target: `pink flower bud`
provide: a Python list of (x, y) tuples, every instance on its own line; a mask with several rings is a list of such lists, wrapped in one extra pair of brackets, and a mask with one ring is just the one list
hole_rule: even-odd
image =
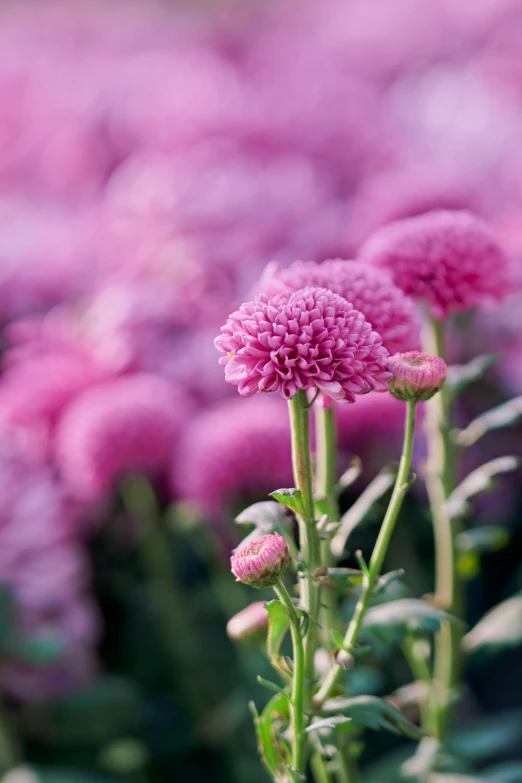
[(246, 639), (255, 637), (267, 628), (268, 624), (268, 613), (262, 600), (251, 604), (232, 617), (227, 624), (227, 634), (232, 639)]
[(443, 387), (447, 374), (447, 366), (442, 358), (417, 351), (412, 351), (405, 353), (398, 353), (388, 359), (387, 369), (393, 373), (393, 378), (389, 383), (389, 389), (393, 396), (404, 401), (427, 401)]
[(236, 551), (231, 558), (231, 570), (237, 580), (257, 588), (267, 587), (276, 584), (286, 564), (288, 556), (288, 548), (285, 539), (277, 533), (273, 533), (259, 537)]

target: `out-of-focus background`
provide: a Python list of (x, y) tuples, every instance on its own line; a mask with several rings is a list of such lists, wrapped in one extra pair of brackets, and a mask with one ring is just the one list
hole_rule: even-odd
[[(0, 764), (10, 783), (161, 783), (173, 780), (261, 783), (266, 778), (257, 758), (247, 701), (268, 699), (255, 677), (268, 671), (259, 646), (231, 642), (225, 633), (227, 619), (260, 595), (235, 583), (227, 567), (230, 550), (244, 534), (232, 521), (242, 506), (292, 482), (286, 406), (275, 394), (245, 401), (225, 382), (212, 341), (229, 312), (250, 295), (266, 262), (352, 257), (369, 234), (388, 221), (437, 208), (469, 208), (491, 222), (514, 259), (522, 257), (522, 5), (520, 0), (327, 0), (317, 2), (17, 1), (0, 6), (0, 313), (2, 368), (0, 383)], [(463, 755), (485, 763), (522, 758), (522, 673), (516, 636), (510, 651), (470, 661), (456, 744)], [(450, 343), (454, 361), (464, 361), (483, 351), (500, 353), (499, 362), (465, 396), (458, 412), (463, 421), (522, 392), (522, 301), (514, 297), (496, 310), (460, 319)], [(497, 525), (508, 543), (497, 551), (462, 559), (468, 579), (468, 614), (472, 624), (497, 602), (522, 590), (522, 539), (520, 475), (515, 473), (476, 506), (471, 525)], [(347, 508), (375, 472), (397, 455), (402, 407), (386, 395), (372, 394), (356, 402), (357, 415), (341, 415), (341, 451), (345, 466), (355, 453), (363, 459), (363, 476), (341, 499)], [(416, 596), (432, 590), (434, 545), (421, 486), (409, 498), (387, 564), (405, 568), (407, 584)], [(370, 732), (362, 767), (367, 781), (389, 781), (412, 748), (393, 738)], [(386, 694), (409, 679), (401, 661), (363, 670), (359, 691)], [(470, 459), (471, 466), (505, 453), (522, 454), (520, 429), (513, 428), (483, 440)], [(369, 551), (377, 529), (371, 518), (356, 534), (353, 548)]]

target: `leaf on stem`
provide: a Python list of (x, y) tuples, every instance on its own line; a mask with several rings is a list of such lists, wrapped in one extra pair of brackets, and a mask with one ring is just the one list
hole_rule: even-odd
[(504, 601), (493, 608), (467, 633), (462, 642), (464, 650), (470, 653), (480, 650), (486, 650), (494, 653), (504, 648), (515, 647), (522, 644), (522, 592)]
[(301, 514), (303, 510), (302, 491), (295, 488), (282, 488), (268, 494), (277, 501), (283, 504), (296, 513)]
[(311, 725), (306, 728), (305, 732), (311, 732), (323, 730), (329, 730), (334, 729), (338, 726), (351, 722), (353, 718), (343, 715), (336, 715), (314, 721)]
[(323, 706), (323, 712), (340, 713), (350, 718), (354, 727), (363, 728), (370, 728), (374, 730), (385, 729), (396, 734), (403, 734), (413, 739), (419, 739), (425, 735), (419, 728), (412, 723), (398, 710), (388, 702), (375, 696), (364, 695), (350, 698), (340, 697), (327, 700)]
[(522, 416), (522, 396), (518, 396), (510, 400), (495, 407), (474, 419), (466, 428), (455, 433), (454, 438), (457, 444), (466, 447), (475, 443), (484, 435), (490, 431), (511, 426), (517, 423)]
[(268, 613), (267, 654), (276, 669), (281, 672), (281, 666), (280, 649), (285, 636), (290, 627), (290, 620), (286, 611), (282, 603), (276, 599), (264, 605)]
[(273, 777), (277, 774), (282, 765), (282, 757), (289, 757), (288, 748), (279, 734), (276, 736), (273, 730), (274, 715), (280, 714), (284, 717), (288, 718), (289, 705), (287, 700), (281, 693), (270, 700), (260, 715), (257, 710), (253, 701), (249, 703), (255, 726), (259, 754), (269, 773)]
[(275, 693), (283, 695), (290, 703), (291, 701), (290, 696), (286, 693), (284, 689), (279, 685), (258, 675), (256, 680), (267, 689)]
[(398, 642), (402, 641), (409, 632), (423, 632), (434, 633), (439, 629), (442, 619), (458, 624), (463, 622), (451, 615), (421, 599), (403, 598), (371, 607), (366, 613), (363, 623), (363, 627), (387, 643)]
[(275, 532), (286, 532), (291, 521), (291, 516), (281, 504), (275, 501), (261, 501), (253, 504), (242, 511), (235, 519), (236, 524), (243, 525), (252, 525), (261, 531), (263, 535)]
[(491, 490), (494, 486), (493, 479), (498, 475), (515, 470), (519, 464), (519, 459), (514, 456), (505, 456), (497, 458), (486, 463), (470, 473), (451, 494), (447, 501), (446, 505), (447, 511), (451, 518), (455, 518), (464, 516), (469, 513), (470, 505), (469, 501), (473, 497), (485, 491)]
[(331, 541), (331, 550), (334, 555), (338, 557), (342, 555), (348, 539), (355, 528), (362, 522), (372, 509), (375, 504), (381, 499), (392, 486), (395, 480), (397, 472), (397, 467), (387, 467), (380, 472), (370, 484), (366, 487), (357, 500), (347, 512), (342, 516), (340, 528)]

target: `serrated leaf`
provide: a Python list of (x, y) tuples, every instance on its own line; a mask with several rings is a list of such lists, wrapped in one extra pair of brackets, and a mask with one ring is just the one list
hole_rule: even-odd
[(385, 729), (396, 734), (403, 734), (413, 739), (419, 739), (425, 735), (418, 727), (413, 724), (398, 710), (388, 702), (375, 696), (364, 695), (350, 698), (341, 697), (328, 700), (323, 704), (323, 712), (340, 713), (350, 717), (354, 726), (362, 728), (369, 728), (374, 730)]
[(282, 507), (280, 503), (275, 501), (264, 501), (255, 503), (243, 510), (235, 519), (236, 524), (243, 525), (252, 525), (261, 531), (263, 535), (274, 532), (280, 532), (287, 529), (291, 520), (291, 516), (286, 509)]
[(439, 629), (441, 621), (445, 620), (460, 624), (461, 621), (438, 608), (420, 599), (404, 598), (371, 607), (367, 612), (362, 626), (387, 642), (399, 642), (410, 632), (425, 632), (434, 633)]
[(267, 642), (267, 653), (270, 659), (279, 670), (280, 665), (280, 649), (284, 638), (290, 627), (290, 621), (287, 613), (284, 607), (280, 601), (275, 600), (265, 605), (269, 615)]
[(474, 419), (467, 427), (456, 434), (455, 439), (458, 444), (462, 446), (469, 446), (475, 443), (485, 434), (490, 431), (510, 426), (517, 423), (522, 416), (522, 396), (518, 396), (490, 410)]
[(351, 717), (341, 715), (337, 715), (318, 720), (313, 723), (304, 730), (308, 732), (318, 731), (326, 729), (334, 729), (338, 726), (352, 721)]
[(294, 488), (282, 488), (270, 493), (270, 496), (280, 503), (282, 503), (296, 513), (301, 513), (302, 509), (302, 494), (301, 490)]
[(518, 458), (514, 456), (506, 456), (491, 460), (470, 473), (452, 493), (448, 499), (446, 505), (447, 511), (451, 518), (455, 518), (464, 516), (469, 513), (470, 505), (469, 500), (478, 494), (493, 488), (493, 480), (495, 476), (515, 470), (519, 464)]
[(451, 365), (448, 369), (447, 379), (445, 385), (453, 394), (457, 394), (470, 384), (480, 379), (488, 369), (489, 369), (498, 361), (498, 357), (494, 354), (483, 354), (462, 365)]
[(522, 592), (502, 602), (489, 611), (465, 636), (462, 643), (465, 650), (470, 653), (480, 650), (491, 652), (499, 651), (504, 648), (515, 647), (522, 644)]
[(484, 525), (478, 527), (472, 528), (462, 532), (456, 537), (456, 547), (461, 552), (491, 552), (498, 551), (504, 548), (509, 544), (510, 536), (508, 529), (493, 525)]
[(335, 556), (340, 557), (345, 549), (346, 543), (353, 530), (364, 520), (374, 506), (392, 486), (396, 477), (396, 469), (384, 468), (365, 489), (349, 510), (342, 516), (339, 530), (332, 539), (331, 544), (331, 551)]

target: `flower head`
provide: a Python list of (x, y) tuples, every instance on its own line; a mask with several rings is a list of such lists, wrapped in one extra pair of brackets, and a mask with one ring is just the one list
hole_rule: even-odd
[(217, 349), (229, 355), (219, 360), (226, 366), (226, 380), (236, 386), (242, 396), (250, 396), (259, 391), (278, 391), (286, 399), (292, 398), (299, 390), (316, 388), (331, 398), (341, 402), (354, 402), (356, 394), (363, 394), (377, 388), (381, 389), (390, 376), (384, 367), (387, 353), (379, 336), (360, 312), (340, 296), (322, 288), (306, 288), (295, 292), (283, 292), (271, 298), (264, 294), (245, 304), (230, 316), (215, 344)]
[(261, 289), (270, 296), (284, 290), (295, 291), (308, 286), (316, 286), (329, 289), (351, 303), (355, 309), (361, 312), (372, 327), (381, 336), (384, 347), (391, 353), (419, 348), (419, 325), (416, 317), (414, 304), (393, 282), (390, 275), (361, 262), (337, 259), (324, 261), (320, 264), (298, 261), (285, 270), (275, 261), (267, 266), (261, 281)]
[(98, 500), (110, 492), (121, 478), (132, 473), (142, 473), (155, 476), (168, 470), (172, 450), (182, 414), (168, 383), (158, 376), (143, 374), (136, 374), (115, 379), (86, 390), (67, 409), (60, 420), (56, 435), (56, 458), (66, 484), (76, 497), (87, 500)]
[(387, 362), (387, 366), (393, 374), (393, 378), (389, 383), (390, 392), (397, 398), (404, 401), (427, 401), (443, 387), (447, 374), (447, 365), (440, 357), (416, 351), (393, 355)]
[(483, 221), (466, 211), (433, 211), (420, 216), (394, 222), (376, 232), (362, 247), (360, 256), (365, 262), (391, 270), (394, 281), (403, 291), (414, 299), (426, 301), (432, 314), (438, 318), (446, 318), (453, 312), (464, 310), (500, 299), (510, 292), (512, 283), (508, 260), (493, 231)]
[(288, 557), (288, 547), (284, 538), (278, 532), (261, 536), (240, 548), (231, 556), (231, 570), (237, 580), (257, 588), (267, 587), (276, 584), (286, 564)]
[(227, 624), (227, 634), (232, 639), (243, 639), (252, 637), (265, 630), (268, 624), (268, 614), (264, 601), (257, 601), (246, 607), (231, 618)]

